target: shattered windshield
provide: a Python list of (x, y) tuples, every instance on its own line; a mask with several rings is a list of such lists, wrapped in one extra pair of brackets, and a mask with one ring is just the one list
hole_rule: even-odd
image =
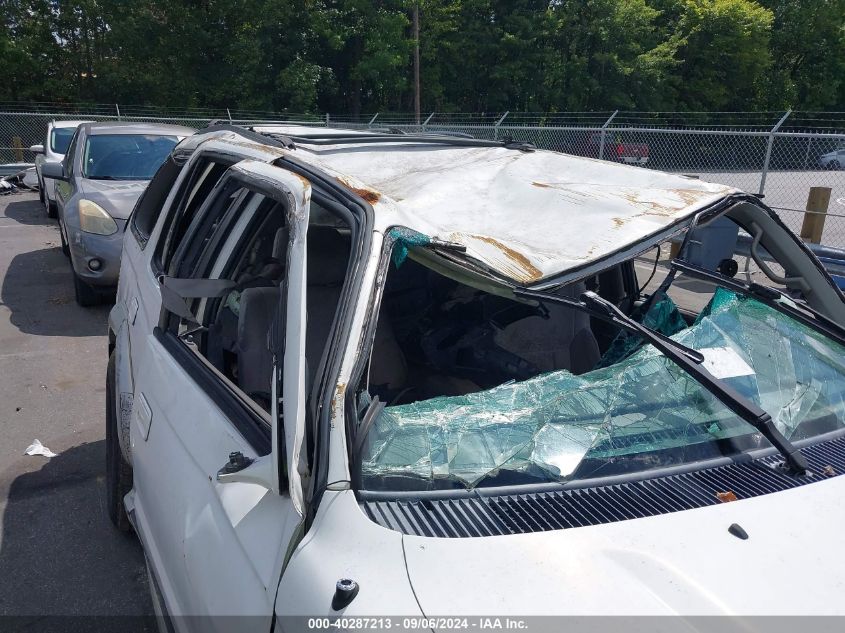
[[(619, 334), (591, 370), (576, 373), (561, 368), (474, 392), (423, 399), (387, 406), (373, 422), (364, 439), (359, 460), (362, 486), (371, 490), (459, 488), (537, 481), (562, 481), (605, 474), (624, 461), (629, 469), (642, 470), (668, 465), (665, 456), (679, 464), (768, 445), (758, 433), (652, 346), (638, 344)], [(688, 325), (666, 295), (656, 298), (641, 319), (643, 323), (704, 354), (706, 369), (769, 413), (778, 429), (789, 439), (801, 439), (845, 427), (845, 351), (839, 344), (756, 300), (719, 289), (695, 321)]]

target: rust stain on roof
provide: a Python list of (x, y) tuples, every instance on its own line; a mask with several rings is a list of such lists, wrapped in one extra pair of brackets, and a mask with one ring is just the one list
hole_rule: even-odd
[(290, 172), (294, 175), (302, 182), (304, 186), (309, 187), (311, 186), (311, 182), (308, 179), (301, 175), (294, 172)]
[(354, 188), (353, 186), (352, 190), (366, 201), (371, 204), (377, 203), (381, 197), (379, 193), (372, 190), (361, 188)]
[(221, 139), (225, 142), (238, 146), (252, 149), (273, 154), (280, 157), (284, 155), (285, 151), (272, 145), (241, 140)]
[(668, 204), (642, 199), (638, 191), (622, 192), (619, 195), (632, 204), (646, 208), (640, 215), (671, 216), (687, 207), (694, 205), (704, 198), (714, 195), (714, 192), (692, 189), (672, 189), (664, 190), (669, 194), (677, 197), (680, 203)]
[(492, 237), (474, 236), (477, 239), (494, 247), (498, 250), (511, 262), (512, 266), (509, 271), (517, 280), (530, 282), (538, 280), (543, 276), (542, 272), (532, 264), (526, 256), (510, 248)]
[(358, 195), (370, 204), (375, 204), (380, 200), (381, 196), (379, 192), (363, 187), (356, 187), (341, 177), (337, 177), (336, 180), (346, 187), (348, 188)]
[(714, 194), (710, 192), (692, 189), (676, 189), (672, 192), (675, 193), (688, 205), (694, 204), (704, 197), (712, 195)]

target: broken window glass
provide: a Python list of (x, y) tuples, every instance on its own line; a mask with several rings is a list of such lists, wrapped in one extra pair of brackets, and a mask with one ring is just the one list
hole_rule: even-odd
[[(512, 480), (566, 481), (576, 475), (584, 460), (609, 464), (622, 457), (636, 457), (641, 470), (665, 465), (656, 455), (663, 450), (719, 445), (717, 456), (732, 439), (753, 436), (765, 446), (759, 434), (649, 344), (619, 362), (577, 376), (565, 370), (548, 372), (520, 382), (511, 382), (483, 391), (386, 407), (365, 437), (361, 455), (362, 486), (369, 489), (476, 487), (508, 473)], [(767, 411), (786, 438), (799, 439), (845, 426), (845, 351), (839, 344), (759, 302), (719, 289), (694, 324), (675, 333), (672, 338), (703, 353), (708, 370)], [(673, 311), (663, 300), (655, 301), (643, 320), (663, 319)], [(689, 449), (685, 461), (700, 459), (701, 453)]]

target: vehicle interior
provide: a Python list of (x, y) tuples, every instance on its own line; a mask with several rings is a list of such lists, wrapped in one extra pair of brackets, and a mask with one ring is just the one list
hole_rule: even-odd
[[(593, 322), (588, 314), (562, 306), (534, 306), (470, 287), (436, 272), (409, 258), (399, 268), (391, 263), (383, 295), (369, 373), (370, 391), (385, 403), (398, 404), (447, 395), (462, 395), (490, 388), (511, 380), (524, 380), (543, 372), (563, 369), (579, 374), (592, 370), (616, 334), (602, 322)], [(591, 279), (566, 286), (560, 290), (563, 295), (574, 298), (589, 289), (630, 310), (638, 296), (631, 263), (617, 266)]]

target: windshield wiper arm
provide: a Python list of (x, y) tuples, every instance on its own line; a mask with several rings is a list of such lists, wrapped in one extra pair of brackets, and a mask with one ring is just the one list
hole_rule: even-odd
[(803, 301), (798, 309), (795, 300), (779, 290), (753, 282), (749, 285), (681, 260), (676, 259), (670, 263), (670, 267), (691, 277), (707, 281), (743, 295), (751, 297), (832, 339), (845, 346), (845, 328), (810, 306)]
[(556, 303), (579, 309), (639, 335), (671, 360), (735, 414), (759, 431), (783, 456), (788, 470), (794, 475), (803, 475), (808, 471), (809, 465), (804, 457), (775, 426), (769, 413), (740, 394), (734, 389), (714, 376), (702, 365), (703, 357), (700, 352), (686, 347), (648, 328), (626, 315), (615, 305), (592, 292), (582, 293), (581, 301), (523, 288), (514, 288), (514, 294), (521, 297)]

